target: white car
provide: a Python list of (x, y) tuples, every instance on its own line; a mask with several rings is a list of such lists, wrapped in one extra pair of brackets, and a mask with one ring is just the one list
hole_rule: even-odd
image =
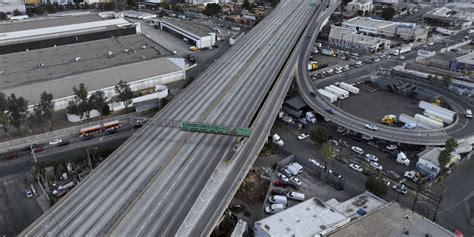
[(28, 190), (25, 191), (25, 196), (28, 198), (32, 198), (33, 196), (33, 195), (32, 191), (28, 189)]
[(368, 154), (368, 152), (365, 156), (366, 160), (370, 162), (370, 161), (374, 161), (376, 162), (378, 161), (378, 157), (372, 154)]
[(63, 140), (60, 138), (56, 138), (58, 139), (55, 139), (49, 142), (49, 145), (55, 145), (60, 144)]
[(434, 42), (428, 42), (427, 44), (430, 46), (434, 45)]
[(405, 195), (409, 192), (405, 189), (404, 185), (398, 186), (400, 185), (393, 185), (392, 188), (393, 189), (397, 192), (398, 192), (400, 193)]
[(320, 163), (313, 159), (308, 159), (308, 161), (312, 163), (318, 167), (323, 169), (326, 167), (324, 165)]
[(416, 178), (415, 177), (416, 175), (416, 171), (412, 170), (411, 171), (407, 171), (404, 173), (404, 177), (410, 179)]
[(299, 186), (303, 183), (299, 180), (299, 179), (295, 177), (291, 177), (290, 180), (290, 181)]
[(298, 140), (303, 140), (309, 137), (309, 134), (301, 133), (303, 134), (298, 135)]
[(364, 152), (362, 148), (356, 146), (352, 146), (351, 149), (352, 151), (360, 155), (362, 155)]
[(394, 144), (389, 144), (391, 145), (387, 145), (386, 148), (386, 149), (390, 150), (394, 150), (398, 148), (398, 146)]
[(369, 163), (371, 164), (370, 165), (376, 169), (377, 170), (381, 171), (383, 168), (380, 164), (374, 161), (373, 161)]
[(285, 183), (288, 183), (289, 182), (289, 178), (285, 175), (281, 173), (278, 173), (277, 175), (280, 180)]
[(372, 61), (377, 62), (381, 61), (380, 60), (380, 58), (376, 58)]
[(346, 129), (344, 127), (338, 126), (336, 131), (339, 133), (342, 133), (346, 131)]
[(375, 125), (371, 124), (365, 124), (365, 128), (372, 130), (374, 130), (374, 131), (378, 129)]
[(399, 58), (402, 60), (406, 59), (405, 58), (405, 56), (400, 56)]
[(360, 172), (362, 172), (363, 169), (359, 165), (353, 164), (348, 165), (354, 170)]

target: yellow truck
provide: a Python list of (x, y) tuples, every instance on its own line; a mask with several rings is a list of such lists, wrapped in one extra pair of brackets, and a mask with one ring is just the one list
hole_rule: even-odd
[(381, 120), (381, 123), (388, 125), (392, 125), (397, 122), (396, 117), (396, 115), (388, 115), (384, 116)]

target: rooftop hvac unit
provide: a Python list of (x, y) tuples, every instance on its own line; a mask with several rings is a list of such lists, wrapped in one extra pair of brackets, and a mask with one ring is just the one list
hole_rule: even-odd
[(144, 45), (140, 47), (143, 49), (146, 49), (147, 47), (148, 46)]
[(75, 57), (74, 60), (74, 62), (78, 62), (82, 59), (79, 57)]
[(108, 51), (107, 53), (108, 57), (112, 57), (113, 56), (113, 52), (112, 51)]
[(126, 53), (130, 52), (129, 51), (129, 49), (124, 49), (123, 51)]

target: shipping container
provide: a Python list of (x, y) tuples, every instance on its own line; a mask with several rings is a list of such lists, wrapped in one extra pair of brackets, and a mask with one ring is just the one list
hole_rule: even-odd
[(318, 91), (322, 97), (322, 98), (326, 100), (330, 103), (332, 103), (336, 101), (337, 101), (337, 96), (322, 89), (318, 89)]

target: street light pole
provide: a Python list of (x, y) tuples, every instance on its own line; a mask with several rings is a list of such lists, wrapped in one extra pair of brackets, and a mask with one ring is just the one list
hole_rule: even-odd
[(87, 153), (88, 163), (91, 170), (92, 172), (92, 166), (89, 150), (91, 149), (98, 150), (98, 148), (96, 147), (91, 147), (86, 150)]
[(37, 163), (37, 158), (35, 152), (33, 148), (33, 146), (31, 143), (30, 146), (31, 153), (33, 157), (35, 163)]

